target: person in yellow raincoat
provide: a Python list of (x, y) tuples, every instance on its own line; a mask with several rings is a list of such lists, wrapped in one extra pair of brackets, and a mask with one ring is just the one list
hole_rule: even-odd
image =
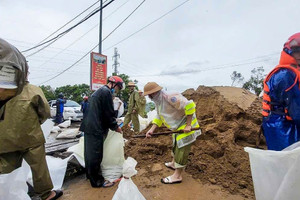
[(32, 172), (34, 193), (43, 200), (53, 200), (58, 198), (62, 195), (62, 191), (58, 190), (52, 190), (53, 186), (48, 169), (45, 156), (45, 140), (40, 126), (46, 119), (50, 117), (50, 109), (46, 99), (42, 91), (39, 87), (29, 84), (27, 80), (28, 70), (28, 66), (24, 56), (13, 46), (1, 38), (0, 41), (0, 114), (0, 174), (7, 174), (20, 167), (24, 158), (29, 165)]
[(128, 105), (128, 110), (124, 120), (124, 126), (126, 126), (132, 121), (134, 131), (136, 134), (139, 133), (140, 129), (140, 126), (138, 116), (139, 111), (138, 109), (138, 105), (139, 95), (137, 91), (135, 91), (135, 83), (133, 82), (129, 82), (128, 85), (128, 87), (130, 91), (130, 95)]
[(201, 133), (201, 130), (191, 131), (191, 128), (198, 128), (199, 126), (195, 113), (196, 109), (196, 105), (192, 100), (188, 100), (183, 96), (179, 93), (173, 93), (169, 94), (162, 90), (161, 86), (154, 82), (148, 82), (144, 87), (144, 95), (148, 95), (151, 100), (155, 103), (157, 112), (157, 116), (153, 119), (152, 124), (153, 124), (149, 131), (146, 133), (146, 137), (151, 137), (155, 129), (163, 124), (171, 130), (183, 130), (183, 133), (177, 133), (172, 135), (173, 142), (173, 146), (172, 150), (173, 160), (170, 162), (166, 162), (165, 166), (174, 170), (174, 173), (170, 176), (161, 179), (161, 183), (167, 184), (182, 183), (182, 174), (183, 170), (186, 165), (188, 160), (188, 156), (191, 149), (192, 144)]

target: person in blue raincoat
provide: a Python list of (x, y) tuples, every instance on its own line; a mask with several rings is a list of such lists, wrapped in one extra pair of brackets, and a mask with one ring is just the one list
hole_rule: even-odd
[(83, 116), (85, 116), (86, 111), (88, 107), (89, 102), (88, 101), (88, 96), (85, 96), (83, 99), (82, 103), (81, 101), (81, 111), (83, 112)]
[(64, 105), (66, 102), (65, 98), (64, 100), (64, 96), (61, 92), (58, 96), (58, 98), (56, 102), (56, 123), (60, 124), (61, 123), (63, 122), (63, 115), (64, 109)]
[(262, 126), (266, 141), (269, 150), (275, 150), (279, 151), (300, 140), (300, 70), (300, 33), (293, 34), (284, 45), (279, 64), (268, 74), (264, 81), (263, 108), (262, 114), (263, 116), (263, 122)]

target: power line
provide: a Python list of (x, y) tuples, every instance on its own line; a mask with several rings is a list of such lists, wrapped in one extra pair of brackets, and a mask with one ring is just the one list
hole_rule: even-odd
[[(265, 55), (255, 57), (247, 59), (242, 60), (235, 62), (228, 63), (226, 64), (216, 65), (213, 67), (219, 67), (219, 66), (221, 67), (225, 65), (227, 66), (228, 65), (234, 65), (238, 62), (243, 62), (247, 61), (256, 60), (260, 58), (262, 59), (265, 58), (275, 55), (277, 55), (280, 53), (276, 52), (278, 53), (273, 53)], [(166, 69), (167, 68), (163, 68), (163, 69), (162, 71)]]
[[(230, 66), (226, 66), (228, 65), (228, 63), (225, 67), (222, 65), (218, 65), (214, 67), (221, 66), (223, 66), (224, 67), (214, 68), (207, 69), (201, 70), (195, 70), (191, 72), (176, 72), (179, 73), (183, 73), (181, 74), (190, 73), (196, 73), (201, 71), (205, 71), (219, 69), (231, 67), (244, 65), (249, 64), (251, 64), (261, 62), (266, 60), (259, 60), (259, 61), (244, 63), (238, 64), (234, 64)], [(144, 27), (138, 31), (136, 32), (138, 32), (143, 29), (152, 24), (156, 21), (157, 21), (167, 14), (176, 9), (180, 6), (190, 0), (187, 0), (173, 9), (167, 13), (163, 15), (154, 21)], [(171, 75), (175, 75), (175, 73), (164, 73), (166, 74), (162, 74), (144, 75), (135, 75), (138, 76), (158, 76)], [(55, 78), (63, 73), (78, 63), (75, 63), (75, 64), (71, 66), (65, 70), (61, 73), (54, 77), (46, 81), (47, 82)], [(87, 55), (97, 47), (99, 45), (96, 45), (90, 52), (83, 56), (85, 57)], [(253, 58), (251, 59), (247, 59), (250, 60), (256, 59), (258, 58)], [(271, 55), (266, 55), (268, 56), (273, 55), (275, 54), (269, 54)], [(115, 28), (112, 32), (115, 30), (116, 30)], [(81, 58), (79, 61), (82, 60)], [(105, 40), (107, 38), (106, 36)]]
[(51, 80), (52, 80), (59, 76), (70, 69), (78, 63), (88, 55), (96, 48), (98, 47), (98, 44), (94, 47), (88, 52), (84, 55), (78, 60), (70, 66), (58, 74), (51, 78), (39, 84), (40, 85), (50, 81)]
[(121, 66), (125, 66), (126, 68), (122, 70), (122, 69), (122, 67), (120, 71), (124, 71), (123, 70), (127, 72), (125, 73), (132, 76), (138, 75), (146, 72), (144, 71), (145, 72), (139, 71), (138, 71), (134, 68), (133, 68), (128, 65), (121, 62)]
[[(14, 41), (10, 43), (14, 43), (16, 47), (24, 47), (28, 48), (29, 45), (33, 45), (33, 43), (31, 43), (23, 41), (13, 39), (5, 38), (4, 39), (8, 41)], [(53, 52), (56, 52), (63, 49), (64, 48), (50, 47), (46, 50), (45, 51)], [(72, 54), (70, 53), (65, 53), (67, 54), (74, 55), (74, 53), (84, 53), (83, 51), (73, 50), (66, 50), (72, 52)], [(16, 45), (15, 42), (26, 44), (28, 45)]]
[(189, 1), (191, 0), (187, 0), (183, 2), (177, 6), (161, 16), (148, 24), (135, 32), (125, 38), (113, 45), (108, 48), (107, 48), (103, 51), (106, 51), (123, 42), (139, 32), (143, 30), (149, 26), (153, 24), (161, 19), (167, 15), (180, 7)]
[[(94, 50), (94, 49), (98, 47), (99, 44), (98, 44), (94, 47), (88, 52), (84, 55), (78, 60), (70, 66), (55, 76), (39, 84), (40, 85), (45, 83), (49, 81), (54, 79), (70, 69), (78, 63)], [(118, 26), (117, 24), (116, 28), (111, 31), (102, 41), (103, 42), (105, 40), (118, 28), (135, 12), (145, 1), (146, 0), (144, 0), (127, 16)]]
[[(127, 3), (129, 2), (129, 0), (125, 2), (117, 8), (107, 16), (102, 20), (104, 21), (111, 16), (122, 7)], [(67, 50), (67, 48), (47, 47), (54, 50), (52, 51), (57, 50), (70, 51), (79, 53), (83, 53), (85, 52), (74, 50)], [(31, 45), (35, 45), (34, 43), (30, 43), (25, 41), (15, 40), (16, 39), (5, 38), (5, 40), (17, 42), (26, 44)], [(81, 37), (81, 38), (92, 30), (99, 26), (99, 23), (98, 23), (94, 26), (84, 34)], [(72, 21), (72, 20), (68, 22), (64, 25), (64, 26), (60, 28), (56, 31), (53, 33), (55, 33), (66, 25)], [(54, 34), (52, 33), (46, 38), (40, 42), (38, 43), (40, 43), (49, 38), (49, 36), (51, 36)], [(22, 45), (17, 45), (20, 47), (28, 48), (28, 46)], [(92, 5), (92, 6), (99, 2), (101, 0), (99, 0)], [(73, 18), (74, 19), (80, 15), (80, 14)], [(107, 0), (103, 2), (107, 2)], [(46, 51), (50, 51), (52, 50), (48, 50)], [(90, 5), (89, 9), (91, 7)], [(87, 10), (86, 8), (85, 12)], [(83, 13), (82, 11), (81, 15)], [(71, 55), (73, 55), (72, 53)]]
[(97, 0), (97, 1), (83, 11), (77, 15), (65, 24), (52, 33), (44, 39), (37, 44), (39, 44), (45, 41), (53, 35), (63, 28), (67, 25), (69, 24), (85, 12), (98, 3), (100, 0)]
[(36, 54), (53, 44), (55, 42), (62, 37), (72, 30), (74, 28), (95, 14), (96, 14), (96, 11), (93, 11), (94, 14), (89, 17), (86, 18), (74, 26), (68, 29), (62, 33), (51, 39), (47, 41), (36, 46), (29, 49), (28, 50), (28, 51), (39, 47), (40, 46), (45, 45), (43, 44), (47, 44), (48, 45), (44, 46), (40, 49), (26, 56), (27, 57), (31, 57), (31, 56)]
[[(278, 55), (279, 53), (278, 51), (277, 53), (273, 53), (265, 55), (259, 56), (252, 58), (242, 60), (238, 61), (239, 62), (246, 62), (244, 61), (257, 60), (255, 61), (250, 63), (251, 64), (253, 63), (257, 63), (265, 61), (271, 59), (265, 59), (271, 56)], [(202, 70), (196, 70), (196, 72), (196, 73), (202, 71), (206, 71), (218, 69), (220, 68), (217, 68), (215, 67), (220, 67), (221, 70), (223, 68), (228, 68), (228, 66), (229, 64), (229, 67), (233, 67), (237, 65), (242, 65), (237, 63), (238, 62), (231, 62), (233, 63), (230, 63), (218, 65), (212, 66), (216, 68), (214, 68), (209, 67), (209, 68)], [(194, 70), (192, 71), (187, 71), (189, 72), (182, 71), (178, 72), (180, 71), (169, 73), (165, 73), (155, 74), (149, 75), (149, 76), (155, 76), (170, 75), (174, 75), (180, 73), (193, 73), (195, 72)], [(139, 70), (137, 65), (130, 63), (122, 58), (121, 61), (126, 63), (132, 66), (136, 67), (135, 71)], [(136, 76), (148, 76), (148, 75), (144, 75), (142, 73), (140, 74), (136, 74)], [(162, 71), (166, 69), (167, 68), (163, 68)], [(248, 62), (244, 64), (250, 64)], [(124, 63), (120, 63), (123, 64), (124, 66)], [(126, 65), (127, 67), (129, 66), (127, 65)], [(133, 69), (133, 67), (130, 68)], [(243, 63), (242, 64), (243, 65), (244, 65)], [(258, 60), (259, 59), (261, 60)]]
[(137, 66), (132, 64), (128, 62), (123, 59), (120, 58), (121, 63), (121, 67), (123, 65), (127, 68), (123, 70), (127, 71), (127, 69), (129, 69), (136, 74), (138, 73), (142, 74), (144, 71), (145, 70), (140, 70), (138, 66), (137, 68)]
[[(103, 21), (112, 15), (122, 7), (127, 3), (130, 1), (128, 0), (127, 1), (122, 4), (122, 5), (117, 8), (110, 14), (103, 19)], [(105, 3), (105, 2), (104, 1), (104, 3)]]
[[(41, 66), (47, 63), (47, 62), (51, 62), (51, 60), (57, 56), (62, 53), (67, 49), (73, 45), (80, 40), (90, 32), (95, 29), (95, 28), (99, 26), (99, 23), (98, 23), (82, 35), (69, 45), (65, 48), (63, 49), (59, 52), (46, 61), (42, 64), (39, 66)], [(125, 3), (124, 3), (116, 9), (113, 12), (103, 19), (103, 21), (104, 21), (118, 10), (128, 2), (127, 0)], [(105, 0), (104, 4), (106, 2)]]
[(121, 26), (133, 13), (147, 0), (143, 0), (129, 15), (118, 25), (101, 41), (103, 41), (108, 38), (111, 34)]
[[(180, 75), (185, 74), (198, 73), (204, 71), (206, 71), (215, 70), (228, 68), (240, 66), (251, 64), (253, 64), (263, 62), (272, 59), (261, 59), (256, 61), (243, 63), (235, 64), (217, 65), (204, 69), (195, 70), (183, 71), (178, 71), (166, 73), (155, 74), (147, 75), (137, 75), (134, 77), (143, 77), (160, 76), (165, 76)], [(219, 66), (221, 67), (218, 67)]]
[[(138, 74), (139, 75), (132, 73), (131, 76), (136, 77), (144, 77), (163, 76), (169, 76), (187, 74), (194, 73), (198, 73), (204, 71), (208, 71), (212, 70), (223, 69), (233, 67), (240, 66), (262, 62), (269, 60), (271, 59), (266, 59), (263, 57), (267, 57), (271, 55), (275, 55), (274, 54), (273, 52), (272, 54), (260, 56), (253, 58), (242, 60), (244, 61), (253, 60), (258, 58), (262, 58), (259, 60), (251, 62), (241, 63), (235, 64), (237, 63), (232, 64), (228, 64), (216, 65), (205, 69), (197, 70), (184, 71), (178, 72), (180, 71), (175, 72), (155, 74), (146, 75)], [(125, 65), (125, 66), (129, 67), (129, 71), (134, 72), (137, 70), (132, 68), (128, 65)], [(44, 83), (44, 82), (40, 84), (38, 85), (40, 85)], [(38, 79), (36, 78), (31, 78), (34, 79)], [(94, 48), (95, 49), (97, 46), (94, 47)], [(122, 64), (124, 65), (124, 63)], [(131, 65), (133, 65), (132, 63)], [(40, 78), (39, 76), (38, 78)], [(265, 59), (262, 59), (263, 58)]]
[(35, 52), (27, 56), (28, 57), (33, 55), (39, 52), (45, 48), (49, 46), (69, 32), (81, 24), (94, 15), (98, 12), (106, 7), (111, 4), (111, 3), (116, 0), (112, 0), (106, 4), (101, 8), (100, 7), (95, 10), (91, 13), (76, 24), (71, 27), (63, 32), (52, 38), (33, 47), (26, 50), (22, 51), (22, 53), (32, 50), (48, 43), (51, 42), (51, 43), (47, 45)]

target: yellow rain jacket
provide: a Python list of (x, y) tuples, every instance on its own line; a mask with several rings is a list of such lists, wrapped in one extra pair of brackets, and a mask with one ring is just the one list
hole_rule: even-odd
[[(172, 130), (183, 130), (186, 125), (187, 115), (192, 115), (192, 120), (191, 125), (193, 129), (199, 127), (195, 112), (196, 110), (196, 105), (192, 100), (188, 100), (183, 96), (179, 93), (168, 94), (161, 90), (152, 100), (156, 103), (157, 116), (153, 119), (152, 123), (157, 125), (159, 128), (163, 124), (168, 128)], [(187, 133), (176, 134), (176, 140), (178, 148), (180, 148), (190, 144), (194, 142), (201, 133), (201, 129), (196, 131), (192, 131)], [(175, 138), (175, 134), (173, 134), (173, 141)]]

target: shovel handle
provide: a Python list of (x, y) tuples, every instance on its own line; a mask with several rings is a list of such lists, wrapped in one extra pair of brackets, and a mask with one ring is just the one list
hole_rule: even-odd
[[(152, 136), (165, 135), (171, 134), (174, 133), (182, 133), (185, 131), (181, 130), (177, 130), (175, 131), (169, 131), (163, 132), (153, 133)], [(143, 138), (147, 136), (144, 134), (140, 135), (134, 135), (133, 138)], [(196, 127), (198, 128), (192, 128), (191, 131), (200, 130), (200, 127)]]

